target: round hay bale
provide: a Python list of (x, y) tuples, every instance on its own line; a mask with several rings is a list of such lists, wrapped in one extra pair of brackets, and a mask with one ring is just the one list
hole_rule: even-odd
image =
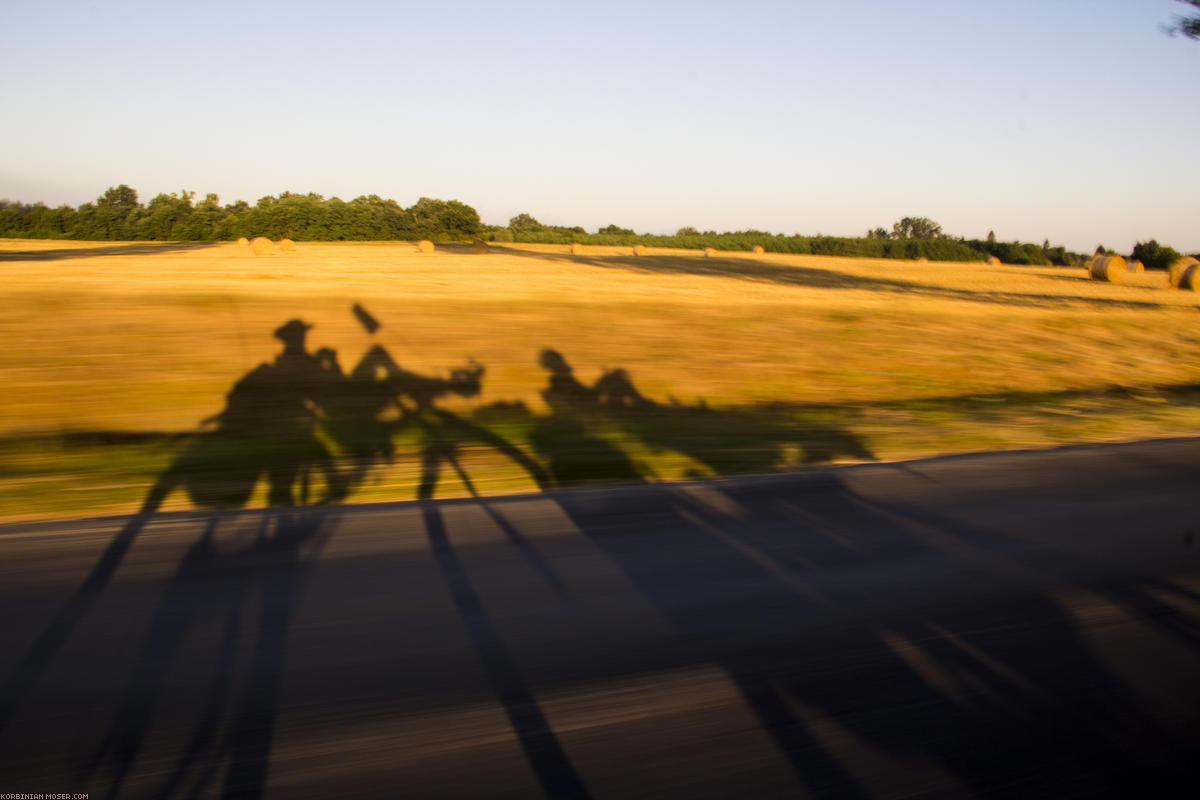
[(476, 237), (472, 243), (472, 252), (475, 254), (486, 254), (490, 251), (488, 245), (480, 238)]
[(755, 245), (752, 249), (752, 253), (756, 255), (761, 255), (765, 253), (764, 247), (760, 245)]
[(706, 247), (702, 250), (705, 257), (714, 257), (718, 254), (715, 248), (710, 247)]
[(272, 241), (264, 237), (256, 237), (250, 241), (251, 250), (257, 256), (263, 256), (273, 254), (275, 246)]
[(427, 254), (435, 251), (434, 244), (429, 240), (419, 240), (416, 245), (419, 252)]
[(583, 247), (580, 243), (576, 242), (571, 244), (570, 250), (571, 254), (577, 255), (584, 253)]
[(987, 260), (987, 265), (997, 266), (1003, 263), (995, 256), (990, 256)]
[(1145, 272), (1143, 263), (1137, 260), (1129, 260), (1126, 264), (1126, 271), (1130, 274), (1140, 274)]
[(916, 260), (917, 263), (928, 263), (928, 258), (926, 257), (922, 256), (917, 259)]
[(632, 251), (634, 256), (641, 256), (646, 254), (646, 248), (644, 245), (638, 244), (633, 246)]
[(1199, 263), (1195, 257), (1185, 256), (1174, 261), (1169, 268), (1169, 283), (1172, 288), (1180, 288), (1182, 277), (1189, 268)]
[(1127, 272), (1126, 260), (1122, 257), (1115, 255), (1094, 256), (1089, 265), (1089, 274), (1092, 279), (1107, 282), (1119, 282)]
[(287, 238), (282, 238), (278, 244), (278, 249), (282, 252), (293, 252), (296, 248), (295, 242)]
[(241, 246), (249, 246), (249, 240), (245, 237), (241, 237), (237, 239), (236, 245)]
[(1189, 265), (1181, 276), (1178, 288), (1190, 291), (1200, 291), (1200, 262)]

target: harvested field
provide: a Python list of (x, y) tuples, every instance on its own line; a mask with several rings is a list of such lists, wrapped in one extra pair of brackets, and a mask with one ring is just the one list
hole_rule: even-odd
[[(6, 271), (7, 300), (0, 312), (5, 394), (0, 400), (0, 506), (8, 515), (129, 510), (205, 419), (221, 411), (230, 387), (254, 365), (274, 359), (282, 343), (271, 334), (289, 318), (309, 321), (308, 348), (333, 347), (347, 373), (376, 344), (411, 374), (445, 377), (472, 358), (486, 369), (478, 396), (447, 396), (437, 405), (508, 440), (536, 460), (549, 434), (584, 450), (600, 441), (620, 450), (645, 481), (791, 469), (815, 464), (1200, 432), (1200, 334), (1194, 324), (1200, 300), (1194, 293), (1164, 291), (1162, 274), (1125, 273), (1120, 285), (1090, 281), (1087, 270), (724, 253), (708, 258), (695, 251), (592, 247), (573, 256), (569, 245), (491, 245), (489, 258), (473, 258), (470, 244), (445, 244), (437, 254), (423, 254), (411, 243), (315, 244), (262, 260), (238, 245), (194, 246), (0, 240), (0, 268)], [(585, 437), (574, 435), (542, 395), (551, 377), (538, 355), (555, 349), (583, 387), (591, 387), (609, 370), (625, 370), (608, 410), (588, 409)], [(420, 478), (420, 424), (396, 429), (396, 460), (373, 469), (350, 499), (411, 499)], [(474, 440), (463, 444), (463, 460), (480, 492), (535, 490), (538, 485), (509, 457)], [(371, 334), (350, 309), (357, 302), (381, 325)], [(437, 497), (466, 491), (456, 480), (443, 479)], [(597, 467), (596, 481), (630, 479)]]

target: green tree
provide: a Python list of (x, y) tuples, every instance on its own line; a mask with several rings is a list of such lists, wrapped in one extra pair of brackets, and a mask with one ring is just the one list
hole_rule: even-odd
[(942, 236), (942, 229), (939, 224), (926, 217), (905, 217), (893, 225), (893, 237), (899, 239), (915, 239), (922, 240), (938, 238)]
[(140, 207), (136, 191), (123, 183), (116, 187), (109, 187), (97, 200), (94, 204), (83, 204), (79, 209), (77, 226), (73, 232), (73, 238), (101, 240), (122, 240), (135, 238)]
[(520, 213), (509, 220), (508, 228), (516, 230), (538, 230), (542, 228), (542, 224), (531, 215), (527, 213)]
[(97, 199), (96, 204), (98, 208), (121, 209), (127, 211), (139, 206), (137, 192), (126, 184), (121, 184), (116, 187), (110, 187)]
[(611, 224), (602, 228), (598, 229), (597, 233), (604, 235), (634, 235), (635, 232), (631, 229), (621, 227), (614, 224)]
[(179, 194), (173, 193), (169, 194), (161, 193), (153, 198), (147, 206), (147, 213), (140, 228), (141, 237), (157, 240), (166, 240), (187, 238), (185, 229), (193, 211), (191, 200), (193, 194), (184, 190)]
[(1131, 256), (1134, 260), (1141, 261), (1145, 269), (1167, 270), (1173, 262), (1179, 258), (1180, 254), (1171, 247), (1160, 245), (1156, 240), (1152, 239), (1147, 242), (1139, 242), (1134, 246)]
[(416, 232), (422, 236), (465, 237), (479, 233), (482, 229), (482, 223), (476, 210), (471, 207), (456, 200), (446, 201), (423, 197), (407, 210), (412, 217)]
[[(1172, 25), (1166, 29), (1172, 34), (1181, 33), (1188, 38), (1200, 40), (1200, 14), (1192, 16), (1188, 16), (1178, 15)], [(1177, 0), (1191, 6), (1198, 11), (1200, 11), (1200, 0)]]
[(695, 228), (691, 226), (684, 226), (677, 230), (675, 236), (695, 236), (699, 235), (699, 231)]

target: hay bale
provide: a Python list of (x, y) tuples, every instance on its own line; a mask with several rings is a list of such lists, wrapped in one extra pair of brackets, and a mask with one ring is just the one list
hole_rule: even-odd
[(584, 251), (582, 244), (575, 242), (571, 244), (570, 250), (571, 254), (576, 255), (582, 254)]
[(417, 248), (419, 252), (427, 254), (436, 251), (432, 241), (423, 239), (417, 242)]
[(1200, 291), (1200, 262), (1196, 262), (1187, 267), (1181, 276), (1178, 288), (1190, 291)]
[(1117, 255), (1099, 255), (1093, 257), (1089, 265), (1089, 274), (1092, 279), (1107, 282), (1117, 282), (1121, 281), (1127, 270), (1126, 260), (1122, 257)]
[(752, 253), (756, 255), (760, 255), (765, 253), (764, 247), (760, 245), (755, 245), (752, 249)]
[(710, 247), (706, 247), (702, 250), (705, 257), (714, 257), (718, 254), (715, 248)]
[(251, 250), (257, 256), (263, 256), (273, 254), (275, 246), (272, 241), (264, 237), (256, 237), (250, 241)]
[(249, 240), (245, 237), (241, 237), (237, 239), (236, 245), (241, 246), (249, 246)]
[(1130, 274), (1140, 274), (1145, 272), (1144, 265), (1139, 260), (1129, 260), (1126, 264), (1126, 271)]
[(922, 256), (917, 259), (916, 260), (917, 263), (928, 263), (928, 258), (926, 257)]
[(646, 254), (647, 249), (644, 245), (638, 244), (633, 246), (632, 251), (634, 256), (641, 256)]
[(475, 254), (486, 254), (490, 252), (488, 245), (480, 238), (477, 237), (473, 239), (472, 246), (472, 252)]
[(1003, 264), (998, 258), (994, 256), (990, 256), (987, 260), (987, 265), (997, 266)]
[(1174, 261), (1169, 268), (1169, 285), (1173, 288), (1180, 288), (1182, 278), (1189, 268), (1199, 263), (1194, 257), (1184, 256)]
[(294, 241), (287, 238), (282, 238), (278, 244), (278, 249), (282, 252), (293, 252), (296, 248)]

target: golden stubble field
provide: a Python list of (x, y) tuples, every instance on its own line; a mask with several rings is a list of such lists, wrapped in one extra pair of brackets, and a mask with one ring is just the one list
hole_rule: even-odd
[[(298, 244), (294, 252), (256, 257), (245, 247), (0, 240), (3, 283), (0, 436), (10, 443), (0, 484), (12, 513), (127, 508), (151, 476), (113, 487), (60, 453), (58, 473), (22, 443), (78, 432), (185, 432), (221, 409), (225, 394), (240, 375), (280, 350), (271, 332), (291, 317), (314, 323), (308, 347), (333, 347), (347, 369), (375, 342), (384, 345), (405, 370), (440, 375), (472, 358), (487, 367), (481, 397), (445, 403), (460, 414), (494, 402), (523, 403), (536, 415), (546, 412), (540, 393), (548, 381), (537, 355), (546, 347), (559, 351), (588, 385), (606, 368), (624, 367), (641, 393), (659, 403), (743, 410), (776, 403), (830, 420), (861, 439), (875, 458), (895, 458), (988, 447), (1019, 447), (1190, 433), (1200, 431), (1200, 415), (1189, 391), (1200, 382), (1200, 296), (1166, 289), (1165, 274), (1137, 275), (1121, 286), (1092, 282), (1078, 269), (791, 256), (654, 251), (638, 258), (626, 248), (589, 248), (578, 256), (558, 246), (508, 245), (481, 256), (453, 244), (423, 255), (410, 243)], [(642, 447), (634, 456), (661, 463), (654, 480), (705, 473), (651, 447)], [(403, 482), (384, 481), (362, 497), (411, 496)], [(383, 324), (372, 336), (350, 311), (359, 302)], [(78, 502), (53, 502), (55, 483), (76, 485)], [(497, 475), (497, 491), (523, 487)]]

